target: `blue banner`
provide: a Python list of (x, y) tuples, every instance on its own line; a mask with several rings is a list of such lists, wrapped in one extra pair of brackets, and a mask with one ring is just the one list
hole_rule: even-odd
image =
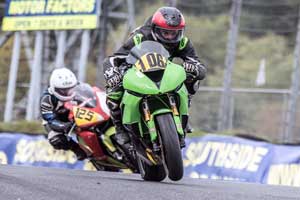
[(279, 185), (300, 186), (300, 146), (292, 146), (276, 145), (272, 145), (274, 146), (273, 150), (273, 154), (272, 161), (269, 166), (268, 173), (267, 172), (263, 178), (262, 176), (262, 183), (272, 184)]
[(26, 165), (33, 166), (44, 166), (48, 167), (69, 168), (90, 170), (94, 170), (92, 164), (86, 161), (77, 161), (76, 156), (70, 151), (55, 150), (48, 142), (45, 136), (39, 135), (39, 136), (19, 134), (0, 133), (0, 164)]
[(56, 30), (79, 29), (95, 29), (97, 25), (97, 18), (98, 12), (100, 8), (100, 0), (6, 0), (6, 4), (5, 15), (2, 27), (3, 31), (35, 30)]
[(294, 146), (276, 145), (265, 142), (256, 141), (230, 136), (208, 135), (200, 138), (187, 138), (187, 147), (184, 149), (183, 154), (185, 170), (185, 176), (196, 178), (203, 178), (229, 180), (234, 180), (270, 184), (287, 185), (300, 186), (300, 146)]

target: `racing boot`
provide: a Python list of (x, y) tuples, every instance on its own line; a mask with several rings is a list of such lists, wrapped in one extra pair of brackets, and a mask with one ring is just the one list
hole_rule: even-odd
[(121, 110), (119, 106), (120, 102), (116, 100), (110, 99), (108, 96), (107, 101), (107, 105), (110, 110), (111, 118), (114, 125), (115, 125), (116, 133), (114, 136), (114, 138), (118, 144), (122, 145), (130, 141), (130, 139), (128, 133), (125, 129), (122, 123), (122, 115)]
[(124, 145), (126, 143), (130, 141), (130, 139), (128, 133), (123, 126), (121, 122), (120, 124), (118, 120), (118, 122), (114, 122), (114, 119), (113, 121), (115, 125), (116, 131), (116, 132), (115, 136), (114, 136), (116, 140), (120, 145)]
[(111, 111), (111, 116), (114, 126), (115, 124), (116, 133), (114, 137), (115, 137), (115, 140), (119, 143), (117, 144), (123, 145), (128, 142), (130, 141), (130, 139), (128, 133), (125, 129), (122, 123), (122, 119), (121, 110), (114, 110), (116, 111)]
[(186, 145), (185, 140), (185, 136), (181, 136), (180, 138), (179, 136), (179, 140), (180, 148), (184, 148)]
[(114, 158), (116, 158), (118, 160), (122, 161), (123, 159), (123, 157), (121, 153), (116, 150), (116, 151), (112, 153)]
[(190, 124), (188, 120), (185, 130), (186, 133), (192, 133), (193, 131), (193, 129)]
[(77, 159), (81, 161), (87, 158), (87, 154), (85, 152), (79, 145), (79, 144), (72, 140), (68, 141), (70, 142), (70, 150), (76, 155)]
[(185, 139), (187, 133), (188, 121), (188, 115), (182, 115), (182, 126), (184, 134), (183, 136), (179, 136), (179, 139), (180, 147), (183, 148), (186, 146)]
[[(184, 129), (185, 133), (192, 133), (193, 131), (193, 129), (189, 122), (189, 118), (187, 116), (186, 122), (185, 131)], [(188, 109), (190, 109), (191, 105), (191, 101), (193, 96), (194, 95), (190, 94), (188, 96)]]

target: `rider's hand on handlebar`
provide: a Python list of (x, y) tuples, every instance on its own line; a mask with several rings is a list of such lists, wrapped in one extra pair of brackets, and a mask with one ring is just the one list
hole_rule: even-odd
[(104, 76), (106, 80), (107, 85), (109, 88), (113, 88), (119, 85), (122, 81), (122, 79), (123, 77), (118, 68), (114, 67), (109, 70), (107, 70), (104, 74)]
[(64, 127), (63, 130), (64, 128), (64, 133), (68, 133), (72, 127), (73, 126), (73, 122), (62, 122), (62, 126)]
[(77, 132), (78, 133), (82, 131), (82, 129), (80, 127), (76, 126), (75, 128), (75, 132)]
[(131, 66), (131, 65), (125, 62), (123, 63), (119, 66), (119, 71), (122, 76), (124, 76), (126, 72)]
[(206, 70), (201, 64), (196, 62), (187, 61), (183, 63), (183, 66), (187, 74), (187, 76), (189, 79), (198, 80), (202, 80), (204, 78)]
[(187, 72), (186, 75), (186, 81), (189, 82), (193, 82), (198, 79), (197, 78), (197, 77), (191, 73)]

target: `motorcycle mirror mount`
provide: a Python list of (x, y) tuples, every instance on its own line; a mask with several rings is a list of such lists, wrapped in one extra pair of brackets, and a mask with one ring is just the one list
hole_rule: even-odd
[(76, 125), (74, 122), (73, 124), (67, 135), (68, 137), (67, 136), (68, 141), (70, 141), (72, 136), (72, 133), (74, 129), (76, 126)]

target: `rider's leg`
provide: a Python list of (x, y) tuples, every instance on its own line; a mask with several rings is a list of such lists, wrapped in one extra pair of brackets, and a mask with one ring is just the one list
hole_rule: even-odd
[[(197, 91), (200, 85), (200, 81), (198, 80), (194, 81), (185, 81), (185, 84), (188, 91), (188, 108), (192, 107), (191, 106), (192, 99), (194, 95)], [(193, 132), (193, 128), (191, 126), (189, 122), (189, 120), (187, 120), (187, 124), (184, 131), (187, 133), (191, 133)]]
[[(187, 124), (185, 128), (185, 132), (188, 133), (192, 133), (193, 131), (193, 129), (188, 120), (187, 118)], [(189, 94), (188, 97), (188, 106), (189, 110), (191, 106), (191, 100), (193, 96), (194, 95)]]
[(107, 103), (108, 107), (110, 110), (112, 121), (116, 128), (116, 133), (115, 137), (118, 143), (122, 145), (123, 144), (128, 142), (129, 141), (129, 137), (127, 132), (124, 127), (122, 123), (122, 115), (120, 105), (121, 100), (124, 92), (122, 88), (118, 88), (118, 90), (110, 91), (107, 92)]

